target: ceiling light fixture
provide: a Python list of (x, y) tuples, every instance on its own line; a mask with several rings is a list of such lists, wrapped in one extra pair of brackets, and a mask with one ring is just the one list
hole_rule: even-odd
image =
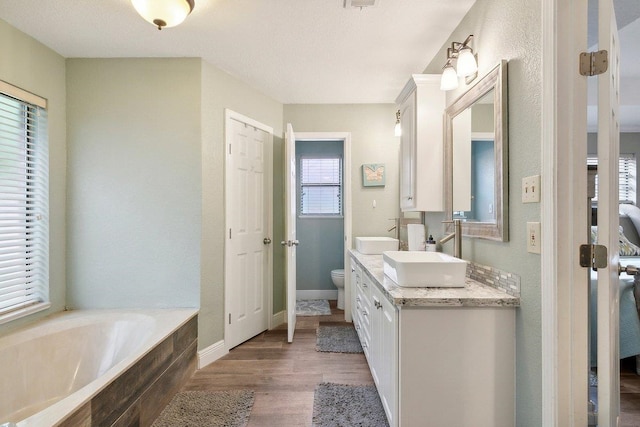
[(195, 5), (193, 0), (131, 0), (136, 11), (147, 21), (155, 25), (160, 30), (165, 27), (173, 27), (178, 25), (183, 22), (188, 15), (193, 11)]
[[(458, 77), (471, 77), (466, 80), (467, 85), (476, 77), (478, 68), (477, 60), (477, 56), (469, 45), (474, 35), (469, 35), (464, 42), (452, 42), (451, 47), (447, 49), (447, 60), (443, 69), (443, 73), (441, 77), (441, 90), (452, 90), (458, 88)], [(454, 59), (456, 62), (456, 68), (452, 67)]]
[(399, 137), (402, 133), (402, 129), (400, 119), (401, 114), (400, 110), (397, 110), (396, 115), (396, 121), (394, 131), (395, 136)]

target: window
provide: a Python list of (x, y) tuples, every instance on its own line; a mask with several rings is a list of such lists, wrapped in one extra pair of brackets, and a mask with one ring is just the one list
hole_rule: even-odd
[(0, 321), (6, 321), (34, 311), (49, 299), (49, 275), (48, 262), (49, 258), (48, 205), (48, 153), (46, 101), (0, 81), (0, 306)]
[[(634, 154), (620, 154), (619, 163), (619, 202), (635, 204), (636, 202), (636, 159)], [(589, 156), (587, 159), (587, 165), (597, 165), (597, 157), (593, 156), (594, 157)], [(595, 196), (593, 201), (597, 203), (598, 197), (598, 178), (596, 174), (595, 183)]]
[(300, 215), (321, 216), (331, 216), (342, 215), (342, 159), (339, 157), (326, 157), (322, 158), (306, 157), (301, 157), (299, 170), (300, 206)]

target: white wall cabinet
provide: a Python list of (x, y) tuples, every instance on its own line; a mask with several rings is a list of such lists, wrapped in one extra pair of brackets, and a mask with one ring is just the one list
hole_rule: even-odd
[(400, 205), (402, 211), (444, 211), (444, 152), (443, 129), (443, 115), (446, 104), (445, 92), (440, 90), (440, 75), (413, 74), (396, 100), (399, 109), (402, 130), (401, 143), (400, 187)]

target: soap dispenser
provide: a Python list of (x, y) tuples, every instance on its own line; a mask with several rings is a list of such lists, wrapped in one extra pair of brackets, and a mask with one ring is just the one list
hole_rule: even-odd
[(425, 250), (429, 252), (436, 252), (436, 242), (431, 234), (430, 234), (426, 242), (425, 243)]

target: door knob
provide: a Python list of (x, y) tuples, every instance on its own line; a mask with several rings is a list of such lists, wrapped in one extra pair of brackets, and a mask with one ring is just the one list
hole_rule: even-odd
[(263, 239), (263, 243), (266, 245), (271, 244), (272, 242), (272, 240), (270, 238), (266, 237)]

